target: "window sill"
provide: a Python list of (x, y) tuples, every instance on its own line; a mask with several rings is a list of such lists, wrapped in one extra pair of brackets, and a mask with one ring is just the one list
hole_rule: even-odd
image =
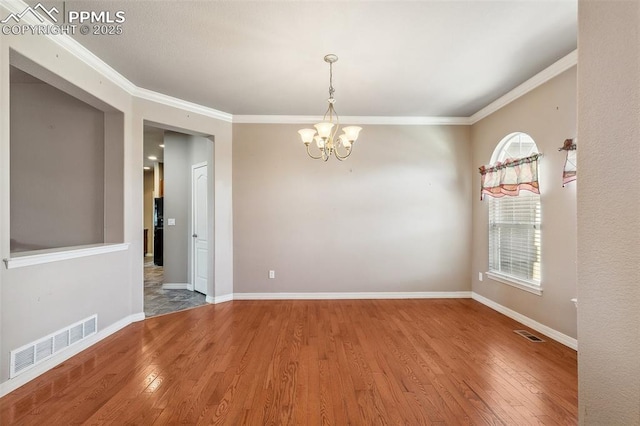
[(42, 250), (19, 253), (14, 253), (12, 257), (3, 260), (7, 269), (11, 269), (41, 264), (55, 262), (72, 259), (96, 255), (120, 251), (128, 250), (130, 243), (120, 243), (118, 244), (103, 244), (63, 248), (59, 249)]
[(544, 290), (541, 287), (530, 284), (520, 280), (493, 272), (486, 272), (487, 277), (495, 281), (497, 281), (536, 295), (541, 296)]

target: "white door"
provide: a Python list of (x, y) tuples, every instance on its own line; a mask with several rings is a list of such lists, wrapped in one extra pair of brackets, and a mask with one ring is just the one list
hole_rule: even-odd
[(193, 228), (192, 238), (193, 242), (192, 249), (193, 257), (192, 268), (192, 274), (195, 290), (206, 295), (207, 291), (208, 261), (208, 244), (207, 240), (208, 232), (207, 207), (207, 164), (193, 166), (192, 173), (192, 194)]

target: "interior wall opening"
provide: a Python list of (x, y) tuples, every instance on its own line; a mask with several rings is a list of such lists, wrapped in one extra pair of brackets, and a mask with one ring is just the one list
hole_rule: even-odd
[(144, 122), (144, 208), (145, 256), (144, 307), (146, 316), (153, 316), (204, 305), (213, 279), (209, 271), (209, 257), (213, 255), (213, 245), (209, 240), (209, 229), (213, 229), (212, 205), (209, 201), (214, 190), (209, 176), (213, 155), (213, 143), (211, 138), (201, 134), (192, 134), (182, 130), (155, 123)]
[(124, 115), (113, 108), (14, 51), (10, 51), (10, 221), (9, 250), (12, 257), (40, 253), (42, 249), (47, 251), (123, 242), (123, 181)]

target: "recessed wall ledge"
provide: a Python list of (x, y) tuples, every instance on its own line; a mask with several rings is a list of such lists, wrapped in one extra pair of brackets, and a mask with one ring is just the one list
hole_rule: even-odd
[(41, 264), (61, 261), (78, 258), (115, 252), (128, 250), (130, 243), (117, 243), (113, 244), (98, 244), (69, 247), (13, 253), (11, 257), (3, 259), (7, 269), (11, 269)]

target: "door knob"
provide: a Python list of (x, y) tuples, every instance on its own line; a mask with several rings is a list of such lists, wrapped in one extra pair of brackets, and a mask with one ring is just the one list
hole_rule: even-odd
[(193, 234), (192, 236), (193, 238), (197, 238), (197, 234)]

